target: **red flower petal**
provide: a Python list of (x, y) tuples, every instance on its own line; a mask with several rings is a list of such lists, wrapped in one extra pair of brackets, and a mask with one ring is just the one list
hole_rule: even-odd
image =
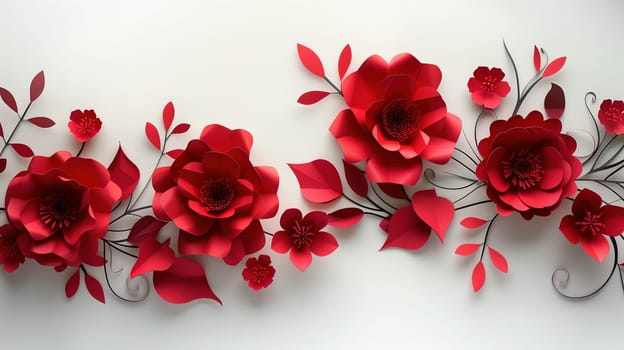
[(300, 250), (292, 249), (290, 252), (290, 260), (299, 270), (304, 271), (310, 266), (312, 260), (312, 256), (311, 251), (307, 249), (305, 250)]
[(222, 304), (221, 300), (214, 294), (209, 285), (205, 273), (204, 268), (199, 264), (193, 261), (181, 258), (176, 258), (174, 262), (168, 270), (164, 271), (155, 271), (153, 277), (154, 288), (161, 298), (171, 303), (178, 304), (186, 303), (201, 298), (206, 298), (214, 300), (220, 304)]
[(157, 129), (152, 123), (148, 122), (146, 122), (145, 128), (145, 132), (146, 136), (151, 144), (158, 150), (160, 150), (161, 145), (160, 136)]
[(556, 119), (560, 118), (563, 113), (565, 109), (565, 97), (563, 89), (558, 85), (554, 83), (551, 83), (551, 87), (549, 91), (545, 97), (544, 104), (545, 110), (548, 117)]
[(357, 167), (343, 160), (343, 164), (346, 178), (348, 184), (351, 189), (358, 195), (365, 198), (368, 194), (368, 182), (365, 176), (361, 170)]
[(338, 65), (338, 71), (340, 80), (342, 80), (351, 62), (352, 56), (352, 54), (351, 49), (349, 44), (347, 44), (340, 53)]
[(566, 57), (564, 56), (556, 59), (547, 65), (543, 72), (542, 77), (545, 78), (553, 75), (560, 71), (564, 65), (566, 61)]
[(490, 221), (475, 217), (466, 217), (460, 221), (460, 225), (466, 228), (471, 229), (475, 229), (480, 227), (484, 225)]
[(435, 190), (424, 190), (413, 193), (412, 200), (412, 206), (414, 211), (418, 216), (421, 219), (435, 231), (440, 239), (441, 242), (443, 242), (446, 231), (454, 216), (454, 207), (452, 202), (445, 198), (437, 196)]
[(311, 105), (316, 103), (328, 96), (330, 93), (326, 91), (309, 91), (304, 93), (298, 98), (297, 102), (304, 105)]
[(355, 224), (360, 221), (364, 214), (362, 210), (358, 208), (352, 207), (354, 208), (345, 208), (337, 210), (328, 214), (328, 224), (332, 226), (342, 228), (349, 227)]
[(80, 271), (79, 269), (75, 271), (75, 272), (67, 281), (65, 287), (65, 291), (67, 298), (70, 298), (74, 296), (78, 289), (80, 281)]
[(124, 154), (121, 144), (114, 158), (108, 168), (112, 181), (119, 186), (122, 192), (120, 200), (124, 200), (130, 196), (136, 187), (140, 177), (140, 173), (138, 167)]
[(170, 239), (169, 239), (162, 243), (158, 242), (155, 238), (148, 238), (141, 243), (137, 260), (131, 271), (130, 276), (132, 278), (145, 273), (155, 271), (163, 271), (168, 269), (173, 263), (175, 259), (175, 252), (169, 247)]
[(102, 303), (105, 303), (105, 298), (104, 294), (103, 289), (99, 281), (93, 277), (87, 274), (84, 275), (84, 276), (87, 289), (91, 296)]
[(323, 66), (321, 61), (314, 51), (307, 47), (301, 44), (297, 44), (297, 49), (298, 55), (302, 63), (310, 72), (319, 77), (323, 78), (325, 77), (324, 70)]
[(480, 260), (475, 266), (472, 273), (472, 281), (473, 289), (475, 293), (479, 291), (483, 286), (485, 282), (486, 274), (484, 267), (483, 262)]
[(26, 120), (32, 123), (32, 124), (42, 128), (48, 128), (54, 126), (56, 123), (51, 119), (47, 117), (33, 117)]
[(455, 251), (455, 254), (463, 256), (467, 256), (472, 254), (478, 250), (481, 246), (481, 244), (471, 243), (466, 243), (458, 246)]
[(296, 164), (288, 164), (291, 169), (297, 178), (301, 189), (302, 195), (308, 200), (315, 203), (325, 203), (339, 198), (342, 194), (342, 186), (338, 172), (334, 166), (329, 162), (325, 160), (320, 159), (308, 163)]
[(171, 101), (167, 103), (163, 109), (162, 115), (164, 127), (167, 132), (171, 126), (173, 122), (175, 113), (175, 109), (173, 104)]
[(571, 215), (567, 215), (562, 218), (560, 224), (559, 229), (568, 240), (571, 244), (577, 244), (580, 240), (580, 235), (577, 230), (575, 217)]
[(291, 249), (291, 244), (288, 238), (288, 234), (286, 232), (282, 231), (277, 231), (272, 238), (271, 243), (271, 249), (278, 253), (283, 254), (287, 252)]
[(501, 253), (494, 249), (490, 247), (488, 247), (488, 251), (490, 255), (492, 262), (497, 269), (504, 273), (508, 273), (508, 264), (505, 258)]
[(10, 143), (11, 146), (19, 156), (26, 158), (28, 158), (34, 156), (34, 153), (30, 147), (24, 144), (16, 143)]
[(44, 88), (45, 82), (44, 71), (39, 71), (41, 72), (37, 73), (31, 82), (30, 89), (30, 101), (32, 102), (36, 100), (42, 93)]
[(329, 233), (320, 231), (316, 233), (310, 245), (310, 251), (314, 254), (318, 256), (326, 256), (330, 254), (336, 250), (338, 246), (338, 243), (335, 237)]
[(605, 236), (601, 235), (596, 236), (591, 238), (586, 238), (582, 237), (580, 242), (583, 249), (588, 254), (595, 260), (600, 263), (605, 259), (609, 252), (610, 248), (608, 241)]
[(605, 205), (602, 209), (604, 215), (603, 222), (605, 225), (603, 233), (612, 236), (617, 236), (624, 232), (624, 208), (617, 206), (609, 205)]
[(2, 173), (6, 168), (7, 162), (6, 158), (0, 158), (0, 173)]
[(19, 113), (17, 105), (15, 99), (11, 93), (7, 90), (3, 88), (0, 87), (0, 97), (10, 109), (12, 109), (15, 113)]

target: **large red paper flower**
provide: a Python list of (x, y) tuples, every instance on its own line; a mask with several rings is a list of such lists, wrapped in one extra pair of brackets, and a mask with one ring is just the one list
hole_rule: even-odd
[(82, 111), (78, 110), (73, 110), (70, 115), (70, 119), (68, 126), (75, 139), (79, 142), (85, 142), (95, 136), (100, 131), (102, 124), (101, 120), (96, 115), (95, 110), (86, 110)]
[(25, 262), (25, 258), (21, 250), (17, 241), (18, 231), (14, 227), (9, 224), (6, 224), (0, 227), (0, 264), (2, 264), (5, 271), (12, 272), (16, 270), (19, 266), (21, 264)]
[(511, 89), (508, 83), (502, 80), (506, 74), (499, 68), (489, 68), (484, 66), (480, 66), (473, 72), (474, 76), (469, 79), (468, 86), (473, 101), (477, 104), (489, 109), (494, 109), (498, 107), (502, 99), (509, 93)]
[(573, 156), (576, 146), (575, 139), (561, 133), (562, 128), (561, 121), (554, 119), (545, 120), (540, 112), (534, 110), (525, 118), (516, 115), (507, 120), (498, 120), (492, 123), (490, 129), (490, 136), (482, 140), (477, 147), (483, 158), (476, 171), (477, 177), (487, 183), (487, 195), (496, 204), (498, 212), (503, 215), (509, 215), (516, 210), (527, 220), (534, 215), (547, 216), (558, 206), (563, 198), (573, 195), (577, 188), (575, 181), (582, 171), (581, 162)]
[(249, 258), (246, 262), (246, 267), (242, 272), (242, 276), (245, 281), (248, 281), (248, 286), (256, 291), (268, 287), (273, 281), (276, 270), (271, 264), (271, 258), (267, 255), (262, 254), (256, 259), (255, 257)]
[(121, 187), (112, 181), (109, 171), (101, 164), (94, 160), (76, 157), (65, 151), (60, 151), (49, 157), (36, 156), (32, 158), (28, 169), (17, 174), (8, 185), (5, 201), (6, 211), (9, 221), (18, 231), (17, 240), (22, 252), (26, 257), (34, 259), (43, 265), (52, 266), (60, 270), (68, 266), (78, 266), (82, 263), (101, 266), (103, 260), (98, 254), (98, 240), (106, 235), (113, 205), (119, 200), (122, 194)]
[(283, 254), (290, 251), (290, 259), (293, 264), (302, 271), (308, 268), (312, 260), (312, 254), (319, 256), (325, 256), (330, 254), (338, 247), (338, 243), (333, 235), (329, 233), (321, 231), (328, 224), (328, 218), (327, 214), (319, 211), (313, 211), (302, 217), (302, 212), (294, 207), (285, 211), (282, 215), (280, 220), (280, 224), (283, 230), (276, 232), (272, 240), (271, 247), (274, 251)]
[(406, 185), (412, 185), (417, 182), (422, 172), (422, 159), (440, 164), (446, 163), (450, 159), (461, 129), (461, 121), (458, 117), (447, 112), (445, 103), (437, 90), (441, 80), (441, 72), (437, 66), (430, 64), (423, 64), (410, 54), (399, 54), (388, 63), (378, 55), (368, 58), (357, 71), (345, 78), (342, 83), (344, 98), (350, 109), (341, 111), (329, 129), (340, 144), (346, 161), (350, 163), (366, 161), (366, 173), (370, 181), (381, 183), (394, 183)]
[(605, 99), (601, 104), (599, 112), (598, 117), (601, 123), (604, 127), (607, 132), (611, 134), (617, 135), (624, 134), (624, 101), (618, 100), (613, 101), (610, 99)]
[(602, 200), (599, 195), (588, 189), (584, 189), (578, 194), (573, 203), (572, 210), (572, 215), (566, 215), (561, 221), (560, 226), (560, 230), (572, 244), (577, 244), (580, 242), (582, 248), (593, 258), (598, 262), (602, 262), (608, 254), (610, 248), (609, 243), (605, 236), (617, 236), (624, 232), (624, 208), (618, 206), (608, 205), (602, 206)]
[(248, 159), (253, 140), (251, 134), (243, 129), (231, 130), (220, 125), (209, 125), (204, 128), (199, 139), (191, 140), (184, 151), (178, 156), (171, 166), (158, 168), (153, 174), (153, 186), (156, 192), (153, 201), (153, 210), (158, 218), (165, 221), (173, 221), (180, 230), (179, 241), (179, 251), (183, 254), (204, 254), (224, 259), (227, 264), (237, 264), (246, 255), (256, 252), (264, 246), (264, 231), (258, 219), (271, 218), (276, 214), (278, 206), (277, 192), (279, 180), (276, 170), (272, 167), (262, 166), (254, 167)]

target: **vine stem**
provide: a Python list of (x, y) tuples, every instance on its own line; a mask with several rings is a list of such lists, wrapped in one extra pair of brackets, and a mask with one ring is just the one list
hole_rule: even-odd
[(500, 214), (496, 214), (490, 221), (486, 230), (486, 231), (483, 243), (482, 242), (482, 247), (480, 257), (480, 259), (478, 260), (482, 261), (484, 255), (485, 249), (487, 245), (487, 241), (492, 225), (499, 215)]
[(27, 106), (23, 113), (19, 118), (18, 122), (9, 135), (9, 136), (5, 141), (4, 145), (0, 151), (0, 157), (1, 157), (7, 147), (10, 143), (17, 130), (21, 124), (32, 104), (32, 100)]
[(324, 80), (339, 94), (343, 97), (345, 97), (344, 96), (341, 90), (330, 80), (326, 77), (324, 77)]

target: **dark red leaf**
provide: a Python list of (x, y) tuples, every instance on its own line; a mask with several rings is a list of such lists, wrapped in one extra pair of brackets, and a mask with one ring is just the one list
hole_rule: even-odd
[(309, 91), (304, 93), (298, 98), (297, 102), (304, 105), (310, 105), (318, 102), (330, 94), (329, 92), (323, 91)]
[(115, 157), (108, 168), (111, 176), (111, 180), (121, 188), (122, 192), (121, 201), (127, 198), (132, 194), (138, 183), (140, 177), (140, 173), (138, 168), (125, 154), (122, 149), (121, 144)]
[(549, 91), (545, 97), (544, 103), (545, 111), (549, 118), (559, 119), (563, 113), (565, 109), (565, 95), (563, 89), (558, 85), (554, 83), (551, 83), (551, 87)]
[(483, 262), (480, 260), (475, 266), (472, 273), (472, 281), (473, 289), (475, 293), (479, 291), (483, 286), (485, 282), (486, 274), (484, 267)]
[(160, 150), (161, 145), (160, 136), (157, 129), (152, 123), (148, 122), (146, 122), (145, 131), (145, 133), (150, 143), (158, 150)]
[(328, 225), (342, 228), (349, 227), (355, 224), (360, 221), (364, 214), (362, 210), (358, 208), (353, 207), (349, 208), (345, 208), (337, 210), (328, 214)]
[(347, 44), (343, 49), (339, 57), (338, 67), (338, 71), (340, 80), (342, 80), (351, 63), (352, 55), (351, 49), (349, 44)]
[(467, 256), (472, 254), (478, 250), (481, 245), (481, 244), (470, 243), (466, 243), (458, 246), (455, 251), (455, 254), (463, 256)]
[(24, 144), (14, 143), (10, 144), (15, 151), (15, 152), (22, 157), (26, 158), (31, 157), (35, 154), (34, 153), (30, 147)]
[(104, 294), (103, 289), (99, 281), (93, 277), (87, 274), (85, 274), (85, 283), (87, 287), (88, 292), (92, 295), (91, 296), (102, 303), (105, 303), (105, 298)]
[(17, 105), (15, 100), (13, 96), (9, 91), (5, 89), (0, 87), (0, 96), (7, 106), (15, 112), (15, 113), (19, 113)]
[(190, 127), (190, 124), (186, 123), (181, 123), (177, 125), (176, 125), (172, 131), (172, 134), (180, 134), (184, 133), (188, 131)]
[(481, 218), (473, 217), (466, 217), (460, 221), (460, 225), (466, 228), (471, 229), (475, 229), (480, 227), (484, 225), (490, 221), (482, 219)]
[(326, 160), (319, 159), (308, 163), (296, 164), (288, 164), (298, 180), (302, 194), (307, 200), (316, 203), (325, 203), (339, 198), (342, 194), (342, 186), (338, 172), (334, 166)]
[(307, 47), (301, 44), (297, 44), (298, 55), (302, 63), (310, 72), (319, 77), (324, 78), (325, 76), (324, 69), (321, 61), (314, 51)]
[(173, 149), (175, 150), (171, 150), (165, 153), (173, 159), (176, 159), (179, 155), (183, 153), (183, 150), (181, 149)]
[(488, 247), (488, 251), (493, 264), (497, 269), (504, 273), (508, 273), (508, 264), (505, 257), (499, 252), (496, 250), (490, 247)]
[(42, 128), (47, 128), (51, 127), (55, 125), (55, 122), (51, 119), (47, 117), (33, 117), (26, 120), (32, 123), (32, 124)]
[(560, 57), (554, 60), (546, 66), (542, 75), (543, 78), (545, 78), (553, 75), (560, 71), (564, 65), (566, 61), (566, 57), (564, 56), (565, 57)]
[(534, 46), (534, 50), (533, 59), (534, 67), (537, 73), (538, 72), (539, 72), (541, 68), (541, 55), (539, 49), (535, 44)]
[(162, 117), (163, 115), (163, 122), (165, 130), (168, 131), (172, 124), (174, 119), (175, 111), (174, 106), (172, 102), (168, 102), (164, 107)]
[(0, 122), (0, 137), (4, 137), (4, 134), (2, 125)]
[(350, 188), (358, 195), (365, 198), (368, 194), (368, 183), (364, 174), (355, 166), (343, 160), (343, 164), (345, 173), (346, 180)]
[(175, 260), (175, 252), (169, 247), (170, 239), (169, 239), (162, 243), (154, 238), (148, 238), (141, 243), (137, 260), (130, 273), (131, 278), (153, 271), (163, 271), (169, 269)]
[(7, 162), (6, 158), (0, 158), (0, 173), (2, 173), (6, 168)]
[(391, 197), (393, 198), (402, 199), (406, 199), (408, 198), (406, 194), (402, 185), (391, 183), (378, 183), (379, 188), (386, 194)]
[(412, 194), (412, 206), (417, 216), (421, 219), (436, 232), (441, 242), (443, 242), (446, 231), (453, 218), (455, 210), (452, 202), (446, 198), (437, 196), (435, 190), (422, 190)]
[(176, 258), (174, 262), (168, 270), (164, 271), (155, 271), (153, 275), (153, 280), (154, 288), (161, 298), (171, 303), (178, 304), (186, 303), (201, 298), (206, 298), (214, 300), (221, 304), (221, 300), (214, 294), (209, 285), (205, 273), (204, 268), (199, 264), (193, 261), (181, 258)]
[(67, 298), (70, 298), (74, 296), (78, 289), (80, 281), (80, 270), (78, 269), (67, 281), (65, 287), (65, 291)]
[(30, 89), (30, 101), (32, 102), (36, 100), (42, 93), (45, 85), (45, 78), (44, 73), (45, 72), (41, 71), (37, 73), (31, 82)]
[(145, 239), (150, 238), (155, 238), (158, 233), (167, 222), (161, 221), (152, 216), (147, 215), (135, 222), (132, 228), (128, 237), (128, 242), (134, 245), (139, 246)]

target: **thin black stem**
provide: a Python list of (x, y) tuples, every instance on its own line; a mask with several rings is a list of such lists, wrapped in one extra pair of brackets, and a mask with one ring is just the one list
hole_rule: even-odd
[(469, 159), (476, 165), (478, 165), (478, 162), (469, 155), (469, 154), (462, 150), (458, 148), (455, 148), (456, 151), (458, 151), (464, 155)]
[(594, 125), (596, 132), (597, 138), (596, 142), (596, 146), (593, 151), (587, 159), (586, 162), (593, 158), (594, 154), (595, 155), (599, 148), (601, 141), (601, 136), (600, 129), (597, 122), (596, 118), (592, 112), (587, 101), (587, 97), (591, 95), (591, 98), (592, 104), (596, 102), (597, 97), (596, 97), (595, 93), (594, 93), (590, 91), (586, 93), (585, 98), (585, 105), (588, 112)]
[(452, 159), (461, 165), (465, 168), (470, 172), (476, 175), (476, 172), (464, 163), (456, 158), (457, 157), (452, 156), (451, 159)]
[[(607, 166), (609, 162), (609, 161), (605, 162), (601, 167), (596, 168), (598, 162), (610, 144), (615, 140), (616, 136), (617, 135), (613, 135), (613, 136), (602, 148), (598, 154), (597, 153), (596, 159), (592, 165), (588, 174), (593, 172), (597, 172), (603, 170), (603, 166)], [(598, 150), (602, 146), (599, 144), (596, 150)]]
[(462, 200), (466, 198), (470, 195), (476, 191), (480, 188), (486, 185), (484, 184), (486, 183), (482, 183), (480, 184), (466, 194), (453, 202), (453, 204), (455, 204)]
[(11, 132), (9, 136), (5, 141), (4, 145), (0, 151), (0, 158), (4, 152), (11, 141), (17, 130), (21, 124), (32, 104), (32, 100), (27, 106), (25, 110), (21, 116), (20, 116), (18, 121), (16, 125)]
[[(476, 159), (480, 160), (481, 159), (479, 155), (473, 147), (466, 133), (465, 134), (465, 130), (462, 130), (462, 133), (466, 141), (466, 142), (473, 153), (475, 155)], [(476, 144), (475, 146), (477, 146)]]
[(138, 258), (138, 256), (128, 252), (116, 246), (110, 242), (106, 240), (103, 239), (103, 242), (111, 248), (114, 249), (119, 252), (131, 257), (136, 258), (134, 259)]
[(382, 211), (387, 213), (390, 214), (388, 211), (378, 206), (376, 208), (374, 207), (367, 206), (363, 204), (359, 203), (346, 195), (346, 194), (343, 193), (343, 197), (352, 203), (362, 208), (369, 210), (378, 211)]
[(341, 90), (330, 80), (326, 77), (324, 77), (324, 80), (339, 94), (344, 97), (344, 96)]
[(520, 107), (530, 92), (543, 78), (544, 77), (539, 77), (538, 79), (534, 81), (522, 95), (512, 114), (512, 115), (516, 115), (517, 114)]
[(469, 204), (455, 208), (455, 211), (457, 211), (475, 206), (487, 203), (491, 203), (493, 201), (489, 200), (484, 200), (482, 201), (481, 201)]
[(515, 115), (518, 109), (519, 109), (520, 101), (520, 86), (518, 72), (517, 67), (513, 58), (504, 40), (503, 39), (503, 43), (506, 54), (508, 57), (512, 65), (514, 73), (517, 93), (516, 106), (514, 109), (514, 113), (511, 115)]
[[(115, 291), (110, 283), (106, 266), (106, 264), (103, 269), (104, 270), (105, 278), (106, 283), (109, 289), (115, 296), (121, 300), (128, 302), (137, 302), (140, 300), (132, 300), (125, 298), (120, 295)], [(103, 252), (103, 257), (106, 262), (106, 247), (104, 247)], [(111, 267), (112, 265), (112, 250), (110, 251), (111, 257)]]
[(80, 264), (80, 268), (86, 276), (87, 274), (88, 276), (88, 273), (84, 265), (82, 264)]
[(265, 232), (263, 233), (270, 236), (274, 236), (275, 235), (266, 231), (262, 231)]
[(367, 215), (369, 215), (377, 217), (383, 219), (387, 218), (386, 217), (382, 215), (372, 212), (366, 212), (365, 210), (364, 214)]
[(482, 248), (480, 256), (480, 262), (483, 258), (484, 253), (487, 245), (487, 240), (492, 226), (494, 222), (497, 218), (499, 214), (496, 214), (490, 221), (486, 230), (485, 237), (484, 235), (484, 240), (482, 244)]
[(86, 143), (87, 142), (83, 142), (82, 141), (81, 146), (79, 150), (76, 155), (76, 157), (79, 157), (83, 151), (85, 147)]
[[(377, 192), (374, 185), (371, 185), (371, 188), (373, 192), (379, 199), (383, 203), (390, 208), (396, 211), (397, 209), (396, 207), (392, 205), (387, 201)], [(366, 197), (368, 200), (375, 204), (376, 204), (371, 198), (367, 197)]]

